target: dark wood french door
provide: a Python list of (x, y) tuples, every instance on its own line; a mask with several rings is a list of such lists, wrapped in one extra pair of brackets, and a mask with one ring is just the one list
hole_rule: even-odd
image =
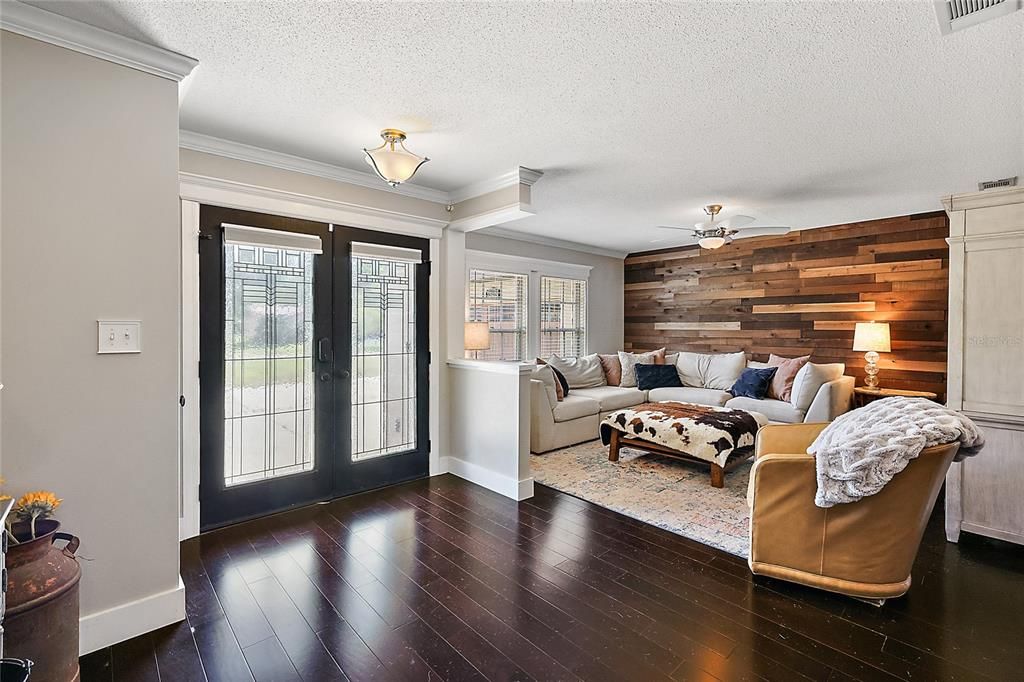
[(359, 492), (423, 476), (428, 474), (428, 240), (218, 207), (200, 207), (200, 522), (203, 530), (305, 504)]

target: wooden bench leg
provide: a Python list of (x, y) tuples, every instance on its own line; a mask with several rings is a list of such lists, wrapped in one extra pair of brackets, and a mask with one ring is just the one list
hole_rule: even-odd
[(724, 469), (716, 463), (711, 463), (711, 486), (717, 488), (724, 488)]
[(610, 434), (609, 451), (609, 461), (616, 462), (619, 458), (619, 451), (621, 443), (621, 436), (619, 430), (612, 429)]

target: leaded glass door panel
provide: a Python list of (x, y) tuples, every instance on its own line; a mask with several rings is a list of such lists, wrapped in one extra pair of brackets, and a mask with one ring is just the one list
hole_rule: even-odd
[(200, 426), (200, 526), (209, 528), (324, 498), (331, 494), (334, 474), (333, 430), (325, 412), (334, 400), (332, 358), (318, 358), (318, 352), (331, 339), (333, 323), (333, 287), (332, 238), (329, 225), (203, 206), (201, 210), (200, 271)]
[(340, 370), (350, 372), (349, 399), (339, 406), (339, 439), (347, 444), (349, 455), (338, 462), (337, 490), (342, 495), (427, 475), (429, 453), (427, 386), (429, 360), (427, 314), (428, 308), (429, 244), (428, 240), (335, 226), (334, 232), (336, 299), (346, 302), (348, 310), (336, 310), (336, 338), (349, 344), (342, 356), (349, 364)]

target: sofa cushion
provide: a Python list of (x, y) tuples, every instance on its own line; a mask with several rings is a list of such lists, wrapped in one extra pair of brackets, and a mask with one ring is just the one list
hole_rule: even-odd
[(557, 381), (551, 368), (546, 365), (536, 365), (531, 372), (531, 379), (540, 381), (543, 384), (551, 405), (556, 405), (560, 400), (556, 386)]
[(637, 378), (637, 385), (640, 390), (649, 390), (654, 388), (667, 387), (682, 387), (676, 368), (672, 365), (660, 365), (638, 364), (634, 368)]
[(556, 404), (552, 411), (552, 414), (555, 422), (562, 422), (567, 421), (581, 417), (598, 414), (600, 411), (599, 401), (574, 393), (565, 397), (562, 402)]
[(793, 384), (797, 373), (810, 360), (810, 355), (793, 358), (787, 358), (770, 354), (768, 366), (778, 368), (769, 387), (768, 397), (785, 401), (791, 401)]
[(777, 366), (763, 369), (751, 368), (746, 368), (728, 391), (734, 396), (739, 397), (747, 397), (757, 399), (762, 399), (766, 397), (773, 378), (778, 369)]
[(705, 354), (685, 352), (679, 352), (676, 364), (677, 370), (684, 386), (708, 388), (720, 390), (729, 390), (747, 366), (746, 354), (741, 351), (736, 353), (726, 354)]
[(573, 389), (586, 388), (605, 385), (606, 381), (601, 362), (596, 353), (590, 355), (573, 358), (563, 358), (554, 354), (546, 359), (547, 364), (562, 374), (568, 382), (568, 386)]
[(616, 410), (642, 403), (647, 400), (647, 395), (644, 391), (634, 388), (625, 388), (614, 386), (604, 386), (592, 388), (579, 389), (573, 394), (596, 400), (599, 404), (601, 413)]
[(621, 381), (622, 368), (617, 353), (615, 354), (599, 354), (598, 357), (602, 365), (606, 380), (607, 385), (617, 387), (620, 385)]
[(773, 422), (792, 423), (799, 423), (803, 422), (805, 412), (796, 408), (789, 402), (773, 399), (756, 399), (745, 397), (734, 397), (725, 403), (724, 407), (743, 410), (749, 412), (760, 413)]
[(658, 350), (644, 353), (635, 353), (619, 351), (618, 355), (622, 370), (620, 386), (625, 387), (636, 387), (636, 383), (635, 364), (664, 364), (664, 348)]
[(843, 374), (846, 366), (842, 363), (818, 364), (808, 362), (799, 371), (794, 380), (791, 403), (796, 409), (806, 412), (823, 384), (832, 381), (838, 380)]
[(675, 401), (714, 406), (723, 406), (732, 396), (726, 391), (711, 389), (687, 387), (679, 388), (659, 388), (651, 389), (648, 393), (648, 400), (652, 402), (665, 401)]

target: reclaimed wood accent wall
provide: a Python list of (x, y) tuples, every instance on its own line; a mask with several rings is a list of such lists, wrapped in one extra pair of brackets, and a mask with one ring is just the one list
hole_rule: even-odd
[(944, 398), (946, 377), (948, 285), (948, 218), (943, 211), (797, 231), (784, 236), (742, 239), (712, 252), (694, 246), (631, 254), (625, 260), (625, 347), (634, 350), (667, 349), (710, 353), (747, 351), (754, 360), (766, 361), (770, 353), (791, 357), (810, 354), (813, 362), (843, 362), (863, 386), (864, 353), (852, 351), (854, 324), (859, 321), (889, 321), (893, 352), (880, 354), (880, 382), (883, 387), (934, 391)]

